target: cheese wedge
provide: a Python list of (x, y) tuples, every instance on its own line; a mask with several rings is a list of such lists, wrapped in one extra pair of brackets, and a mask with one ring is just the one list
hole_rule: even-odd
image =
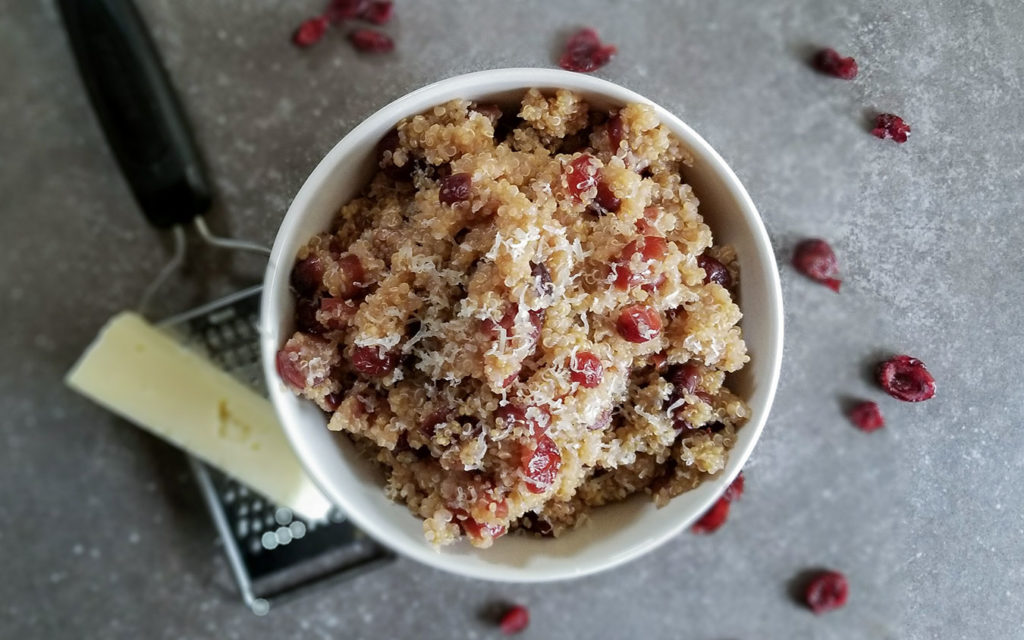
[(219, 368), (205, 357), (179, 343), (135, 313), (124, 312), (111, 319), (68, 375), (65, 381), (71, 388), (139, 426), (183, 449), (261, 493), (271, 500), (309, 519), (323, 518), (331, 505), (305, 473), (279, 425), (269, 401)]

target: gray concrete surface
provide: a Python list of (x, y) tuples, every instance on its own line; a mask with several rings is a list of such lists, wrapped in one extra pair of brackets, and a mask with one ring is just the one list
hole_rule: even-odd
[[(599, 75), (633, 88), (684, 117), (729, 159), (759, 206), (778, 251), (786, 303), (786, 360), (775, 410), (747, 471), (747, 493), (724, 528), (711, 538), (685, 535), (620, 570), (562, 585), (504, 586), (459, 579), (404, 561), (256, 617), (239, 605), (212, 527), (177, 453), (62, 388), (60, 378), (109, 315), (134, 303), (167, 254), (167, 245), (141, 221), (90, 113), (51, 2), (5, 2), (0, 24), (0, 354), (0, 545), (0, 636), (7, 638), (483, 638), (498, 635), (482, 614), (494, 602), (517, 601), (532, 607), (531, 638), (1024, 638), (1024, 451), (1022, 361), (1024, 118), (1024, 7), (1017, 1), (924, 0), (712, 2), (398, 1), (395, 55), (361, 58), (336, 34), (312, 50), (299, 52), (287, 42), (293, 26), (324, 3), (317, 0), (188, 2), (140, 0), (205, 150), (220, 200), (210, 224), (220, 231), (269, 243), (292, 195), (323, 153), (367, 114), (413, 88), (457, 73), (504, 66), (550, 66), (566, 31), (590, 23), (622, 51)], [(167, 289), (159, 307), (170, 312), (253, 281), (261, 265), (207, 254)], [(939, 396), (921, 405), (900, 404), (874, 388), (866, 371), (880, 354), (907, 352), (923, 359), (938, 379)], [(786, 586), (797, 572), (818, 565), (846, 571), (852, 590), (847, 608), (818, 618), (790, 602)], [(839, 253), (846, 284), (838, 297), (795, 274), (787, 263), (792, 243), (807, 234), (828, 237)], [(859, 58), (862, 73), (852, 84), (821, 77), (804, 64), (809, 46), (829, 44)], [(851, 428), (840, 412), (846, 397), (878, 399), (890, 423), (869, 436)], [(866, 132), (867, 115), (876, 109), (901, 113), (914, 128), (907, 145), (877, 140)]]

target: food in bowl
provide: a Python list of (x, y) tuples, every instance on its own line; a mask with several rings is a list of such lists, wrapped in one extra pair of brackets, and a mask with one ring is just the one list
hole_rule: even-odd
[(279, 375), (294, 390), (331, 414), (328, 427), (349, 437), (384, 471), (387, 494), (423, 518), (425, 538), (438, 547), (464, 537), (481, 548), (511, 530), (554, 537), (584, 521), (589, 509), (647, 491), (660, 506), (721, 470), (750, 409), (725, 385), (726, 374), (740, 370), (748, 360), (733, 294), (739, 277), (734, 249), (716, 245), (683, 175), (693, 160), (647, 104), (632, 104), (610, 110), (593, 108), (576, 92), (527, 90), (517, 109), (455, 100), (401, 121), (379, 144), (379, 170), (361, 196), (342, 206), (330, 229), (313, 237), (298, 253), (290, 281), (296, 297), (295, 331), (275, 356)]

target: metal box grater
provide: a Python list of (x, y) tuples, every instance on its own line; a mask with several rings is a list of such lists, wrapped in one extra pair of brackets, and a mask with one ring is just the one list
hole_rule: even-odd
[[(191, 465), (224, 545), (234, 577), (245, 602), (256, 615), (266, 615), (271, 605), (305, 588), (331, 578), (349, 577), (392, 558), (391, 554), (360, 531), (335, 507), (324, 520), (308, 521), (273, 503), (242, 484), (190, 456)], [(202, 352), (235, 377), (265, 394), (266, 388), (260, 363), (258, 320), (260, 286), (247, 289), (165, 320), (159, 324), (189, 346)]]

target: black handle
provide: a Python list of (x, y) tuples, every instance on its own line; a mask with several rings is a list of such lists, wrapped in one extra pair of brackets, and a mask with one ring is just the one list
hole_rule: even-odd
[(59, 0), (59, 5), (82, 78), (108, 142), (146, 218), (153, 224), (162, 228), (188, 222), (207, 211), (211, 204), (210, 188), (198, 150), (154, 45), (138, 12), (130, 0)]

